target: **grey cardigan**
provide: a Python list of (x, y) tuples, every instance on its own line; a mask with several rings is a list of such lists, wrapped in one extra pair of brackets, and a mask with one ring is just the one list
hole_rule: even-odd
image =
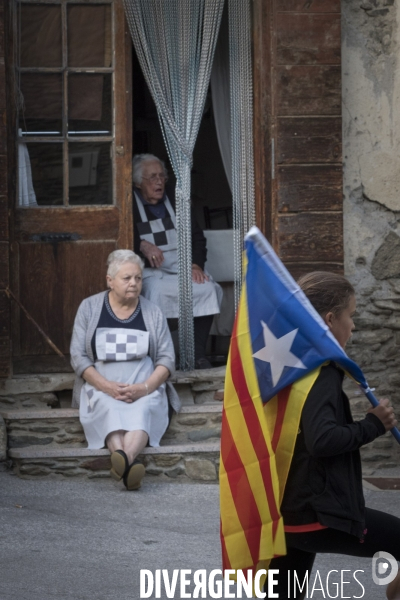
[[(78, 309), (74, 324), (70, 349), (71, 363), (76, 375), (73, 391), (72, 407), (79, 407), (81, 389), (84, 382), (82, 374), (87, 368), (94, 365), (94, 358), (91, 345), (91, 341), (98, 323), (103, 305), (106, 292), (102, 292), (84, 299)], [(140, 300), (143, 318), (144, 322), (149, 333), (149, 354), (155, 366), (161, 365), (167, 368), (172, 376), (175, 370), (175, 355), (171, 336), (164, 316), (158, 306), (141, 296)], [(172, 407), (177, 413), (180, 409), (181, 404), (177, 393), (171, 383), (167, 381), (167, 391), (168, 399)]]

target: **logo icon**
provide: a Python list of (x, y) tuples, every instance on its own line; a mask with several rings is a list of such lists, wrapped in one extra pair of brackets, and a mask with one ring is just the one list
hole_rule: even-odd
[(399, 568), (396, 559), (389, 553), (383, 551), (379, 551), (374, 554), (372, 561), (372, 578), (375, 584), (380, 585), (386, 585), (390, 583), (394, 580), (397, 575)]

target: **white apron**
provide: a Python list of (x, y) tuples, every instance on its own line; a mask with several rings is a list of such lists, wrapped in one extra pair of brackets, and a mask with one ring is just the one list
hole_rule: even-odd
[[(159, 446), (160, 440), (168, 425), (168, 403), (165, 383), (152, 393), (131, 403), (116, 400), (85, 382), (82, 388), (80, 402), (80, 420), (84, 430), (89, 449), (99, 449), (105, 447), (105, 439), (109, 433), (120, 430), (127, 431), (143, 430), (148, 434), (150, 446)], [(96, 332), (96, 350), (98, 358), (95, 364), (96, 370), (108, 380), (126, 384), (141, 383), (147, 380), (154, 370), (152, 359), (148, 355), (149, 333), (138, 330), (119, 328), (99, 328)]]
[[(143, 204), (135, 192), (135, 198), (142, 222), (137, 224), (140, 238), (158, 246), (163, 253), (164, 260), (160, 268), (145, 268), (143, 272), (143, 284), (142, 295), (160, 307), (166, 318), (178, 318), (178, 266), (177, 243), (176, 220), (175, 213), (168, 198), (164, 201), (168, 216), (162, 219), (148, 220)], [(223, 293), (221, 288), (207, 272), (210, 280), (202, 284), (193, 283), (193, 313), (194, 317), (216, 314), (220, 312)]]

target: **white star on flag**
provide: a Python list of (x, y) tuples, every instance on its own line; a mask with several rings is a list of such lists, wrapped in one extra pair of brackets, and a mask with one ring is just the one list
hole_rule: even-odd
[(298, 329), (292, 331), (277, 339), (265, 323), (261, 321), (263, 328), (263, 334), (265, 347), (256, 352), (253, 357), (270, 363), (273, 387), (275, 387), (279, 381), (285, 366), (302, 369), (307, 368), (298, 357), (295, 356), (290, 350), (297, 333)]

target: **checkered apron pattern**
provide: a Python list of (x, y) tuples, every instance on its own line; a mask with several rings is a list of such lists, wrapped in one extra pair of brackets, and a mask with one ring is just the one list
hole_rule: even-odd
[(176, 218), (173, 208), (167, 196), (166, 198), (165, 205), (168, 215), (162, 219), (157, 219), (149, 221), (145, 210), (143, 204), (137, 194), (135, 192), (135, 198), (142, 222), (136, 224), (138, 229), (139, 235), (141, 240), (149, 242), (157, 246), (164, 252), (170, 250), (177, 250), (177, 245)]
[(127, 361), (140, 359), (147, 355), (149, 344), (149, 332), (124, 328), (98, 328), (96, 332), (96, 351), (98, 360), (105, 361)]

